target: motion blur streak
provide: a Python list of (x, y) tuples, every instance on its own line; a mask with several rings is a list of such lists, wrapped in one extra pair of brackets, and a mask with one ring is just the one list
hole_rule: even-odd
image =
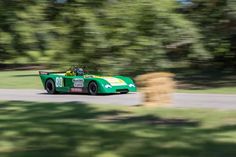
[(215, 67), (235, 67), (235, 62), (236, 57), (235, 44), (236, 33), (235, 29), (236, 9), (235, 0), (143, 0), (50, 0), (39, 0), (41, 1), (27, 0), (22, 1), (14, 0), (0, 0), (0, 60), (2, 64), (11, 63), (18, 63), (27, 64), (29, 63), (65, 65), (78, 63), (82, 65), (92, 66), (94, 70), (103, 69), (103, 73), (115, 74), (120, 73), (136, 75), (141, 73), (166, 69), (201, 66), (202, 68), (211, 65)]

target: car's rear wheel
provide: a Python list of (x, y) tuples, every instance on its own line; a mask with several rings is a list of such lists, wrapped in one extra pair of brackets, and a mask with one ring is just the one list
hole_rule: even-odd
[(50, 79), (46, 81), (45, 86), (46, 89), (49, 94), (56, 94), (57, 93), (56, 90), (54, 81), (51, 79)]
[(90, 82), (88, 87), (88, 91), (90, 95), (97, 95), (98, 93), (98, 87), (97, 83), (93, 81), (94, 82)]

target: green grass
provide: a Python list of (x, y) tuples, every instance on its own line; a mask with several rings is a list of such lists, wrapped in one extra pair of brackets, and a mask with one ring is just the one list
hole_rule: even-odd
[(173, 109), (155, 108), (133, 107), (106, 106), (98, 105), (87, 105), (76, 103), (50, 103), (18, 102), (11, 101), (9, 102), (0, 102), (0, 156), (3, 157), (151, 157), (155, 156), (162, 157), (224, 157), (236, 157), (236, 111), (216, 110)]
[(187, 89), (189, 90), (179, 89), (176, 91), (179, 93), (194, 93), (198, 94), (197, 93), (216, 94), (236, 94), (236, 85), (235, 87), (233, 86), (231, 87), (221, 87), (217, 88), (201, 89), (191, 89), (193, 90)]
[(172, 72), (176, 74), (176, 80), (178, 81), (180, 89), (178, 92), (191, 93), (205, 93), (226, 94), (236, 94), (236, 75), (235, 70), (231, 69), (221, 69), (213, 68), (207, 67), (209, 68), (200, 68), (202, 69), (196, 68), (197, 69), (191, 68), (186, 68), (180, 69), (182, 68), (177, 68), (173, 71)]
[[(38, 75), (38, 71), (2, 71), (0, 74), (1, 81), (0, 82), (0, 88), (15, 89), (43, 89), (41, 81)], [(236, 86), (232, 86), (230, 87), (209, 88), (203, 89), (189, 89), (185, 90), (181, 89), (178, 89), (177, 92), (182, 93), (204, 93), (223, 94), (236, 94)]]
[(38, 71), (3, 71), (1, 72), (0, 73), (0, 77), (1, 81), (0, 82), (0, 88), (13, 89), (36, 89), (43, 88), (42, 85), (41, 81), (38, 74)]

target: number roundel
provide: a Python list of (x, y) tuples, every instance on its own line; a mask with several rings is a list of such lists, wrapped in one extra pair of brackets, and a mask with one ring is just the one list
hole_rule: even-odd
[(56, 83), (55, 81), (56, 87), (63, 87), (63, 78), (61, 77), (56, 77)]

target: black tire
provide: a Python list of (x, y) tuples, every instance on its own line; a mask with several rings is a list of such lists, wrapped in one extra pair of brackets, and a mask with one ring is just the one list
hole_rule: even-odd
[(56, 90), (54, 81), (52, 79), (48, 79), (45, 84), (45, 88), (49, 94), (55, 94), (58, 92)]
[(88, 87), (88, 91), (90, 95), (97, 95), (98, 93), (98, 86), (96, 82), (93, 81), (89, 83)]

